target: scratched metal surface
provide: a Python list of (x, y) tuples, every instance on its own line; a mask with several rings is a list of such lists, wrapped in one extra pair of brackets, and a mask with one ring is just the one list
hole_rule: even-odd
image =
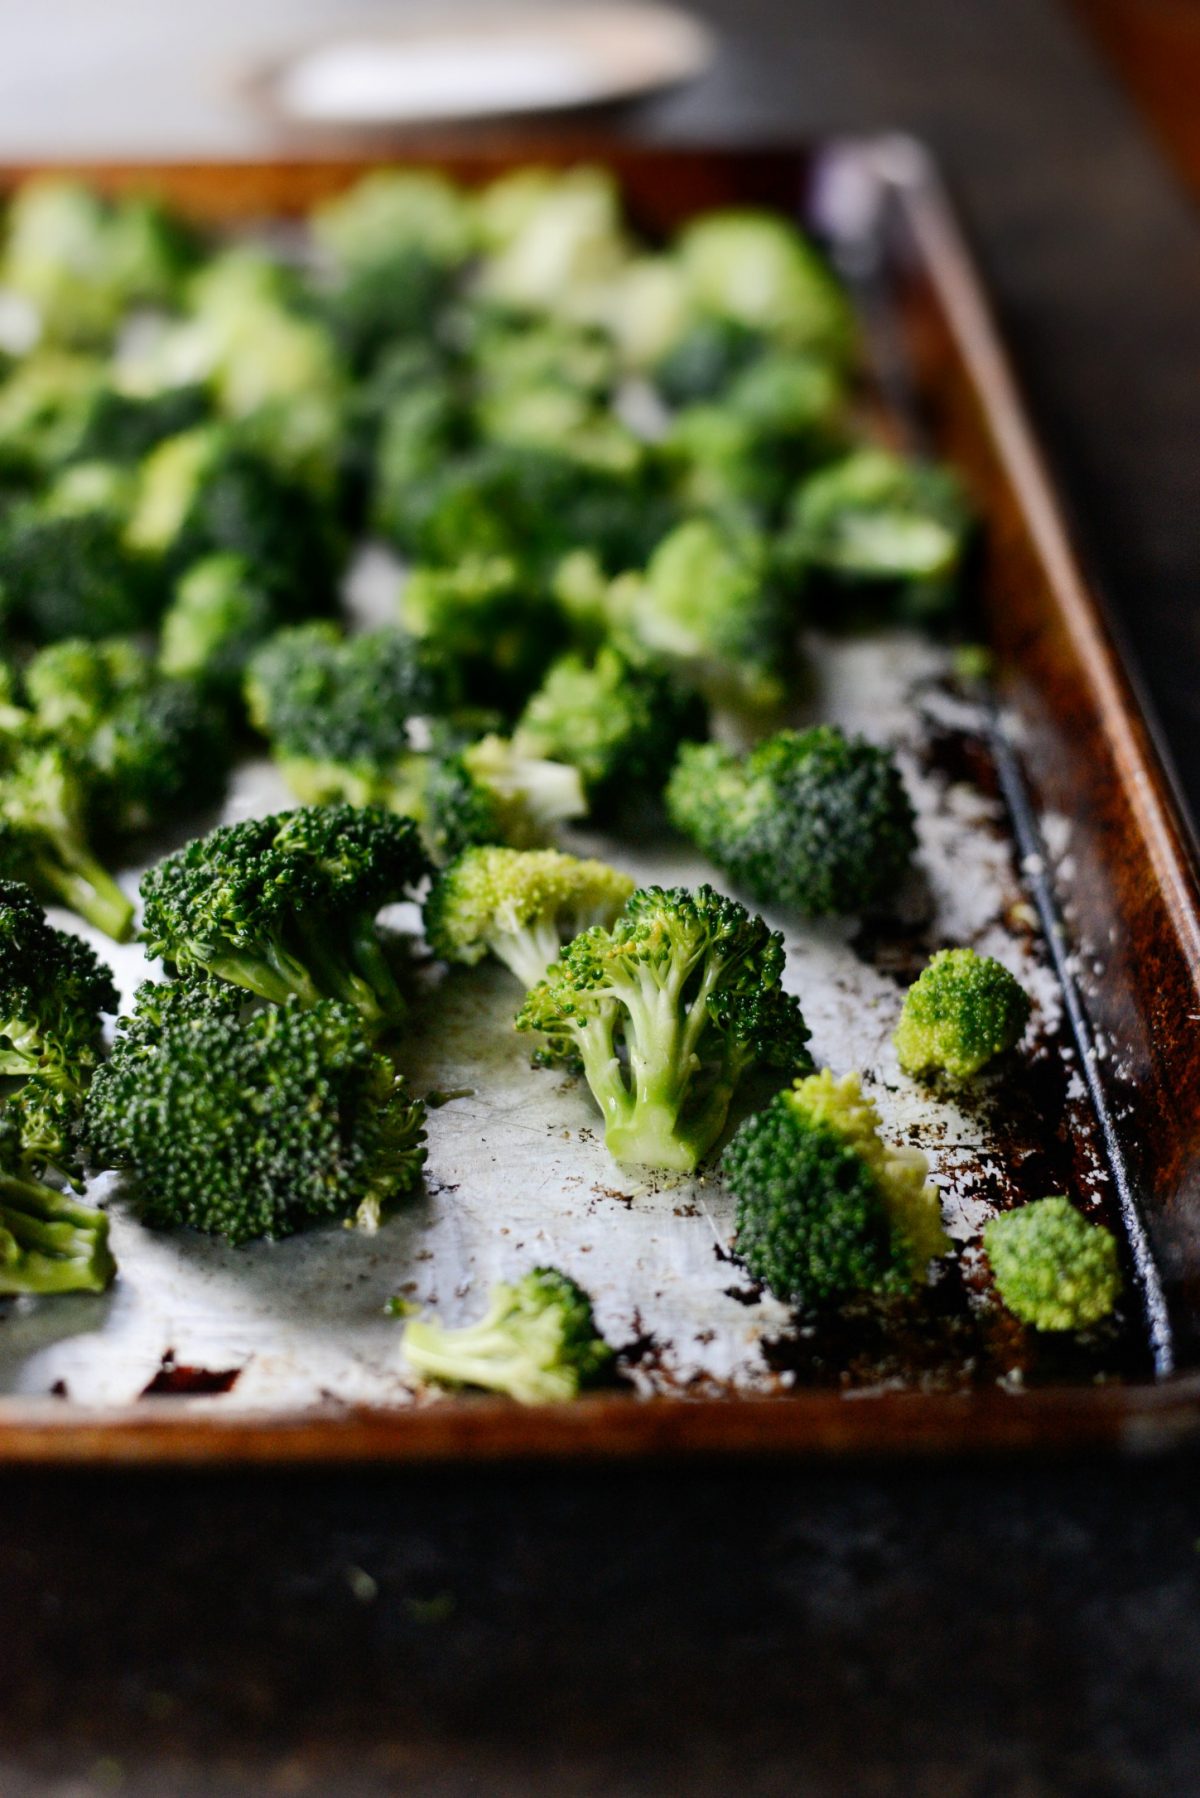
[[(811, 638), (804, 717), (826, 717), (896, 746), (919, 817), (919, 868), (886, 924), (772, 922), (786, 933), (789, 985), (801, 995), (819, 1062), (864, 1072), (889, 1134), (927, 1150), (951, 1235), (967, 1249), (914, 1314), (813, 1324), (757, 1290), (731, 1257), (732, 1203), (715, 1174), (680, 1180), (617, 1167), (604, 1150), (598, 1114), (582, 1081), (530, 1067), (528, 1043), (510, 1024), (521, 993), (504, 969), (422, 971), (412, 1030), (398, 1057), (415, 1090), (471, 1088), (471, 1093), (430, 1113), (426, 1192), (369, 1237), (336, 1227), (236, 1250), (192, 1233), (147, 1231), (114, 1175), (100, 1176), (92, 1190), (110, 1209), (120, 1274), (108, 1296), (8, 1301), (0, 1319), (0, 1391), (115, 1406), (201, 1373), (197, 1405), (301, 1410), (325, 1403), (414, 1403), (385, 1301), (397, 1291), (457, 1322), (477, 1311), (490, 1281), (547, 1260), (567, 1268), (592, 1291), (602, 1329), (624, 1349), (623, 1372), (639, 1391), (770, 1390), (804, 1380), (869, 1385), (1036, 1377), (1026, 1344), (989, 1299), (975, 1241), (996, 1202), (1057, 1188), (1067, 1176), (1104, 1212), (1104, 1173), (1092, 1143), (1082, 1089), (1059, 1035), (1059, 994), (1042, 954), (979, 738), (981, 719), (947, 687), (947, 652), (906, 633), (837, 641)], [(1049, 1087), (1019, 1071), (984, 1081), (968, 1110), (901, 1077), (889, 1044), (903, 987), (932, 944), (969, 942), (1005, 961), (1036, 995), (1026, 1065), (1052, 1075)], [(715, 872), (650, 821), (620, 837), (578, 837), (643, 881), (697, 883)], [(238, 771), (224, 815), (241, 816), (288, 802), (270, 766), (255, 763)], [(1105, 1334), (1064, 1371), (1088, 1378), (1129, 1361), (1132, 1326)], [(149, 969), (137, 945), (117, 950), (100, 941), (127, 996)], [(378, 600), (395, 589), (378, 560), (361, 583)], [(388, 922), (416, 926), (403, 907)]]

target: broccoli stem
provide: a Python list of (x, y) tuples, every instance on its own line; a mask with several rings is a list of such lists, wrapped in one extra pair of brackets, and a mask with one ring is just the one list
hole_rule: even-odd
[(466, 1385), (504, 1393), (523, 1403), (534, 1403), (556, 1398), (569, 1399), (575, 1395), (576, 1383), (570, 1377), (539, 1366), (529, 1352), (513, 1340), (512, 1331), (504, 1326), (504, 1308), (491, 1310), (477, 1325), (446, 1333), (439, 1325), (413, 1320), (405, 1327), (404, 1356), (415, 1372), (454, 1385)]
[(77, 1291), (103, 1292), (117, 1269), (108, 1244), (109, 1223), (105, 1214), (53, 1188), (12, 1174), (0, 1174), (0, 1294), (50, 1294)]
[(313, 1006), (324, 996), (314, 983), (305, 967), (277, 945), (273, 945), (265, 959), (236, 953), (197, 958), (215, 977), (243, 987), (269, 1002), (281, 1004), (294, 995), (307, 1007)]
[(132, 934), (134, 906), (103, 867), (83, 849), (64, 842), (56, 843), (58, 860), (45, 855), (37, 857), (36, 870), (42, 884), (57, 899), (115, 941), (126, 942)]
[(528, 992), (545, 978), (547, 968), (558, 960), (562, 944), (556, 922), (551, 918), (531, 921), (521, 929), (509, 931), (495, 930), (488, 940), (493, 953), (514, 975)]

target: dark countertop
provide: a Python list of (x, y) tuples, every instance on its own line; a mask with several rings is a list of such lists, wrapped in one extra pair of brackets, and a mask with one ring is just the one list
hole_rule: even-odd
[[(214, 1793), (702, 1795), (793, 1798), (1178, 1795), (1200, 1790), (1200, 1502), (1190, 1464), (1125, 1465), (524, 1471), (206, 1477), (5, 1475), (0, 1634), (9, 1646), (0, 1719), (2, 1793)], [(637, 110), (628, 126), (661, 136), (779, 139), (827, 129), (911, 128), (937, 149), (968, 215), (1022, 373), (1112, 603), (1125, 625), (1189, 790), (1200, 811), (1197, 674), (1200, 663), (1200, 244), (1193, 215), (1097, 59), (1046, 0), (696, 0), (724, 31), (722, 63), (703, 85)]]

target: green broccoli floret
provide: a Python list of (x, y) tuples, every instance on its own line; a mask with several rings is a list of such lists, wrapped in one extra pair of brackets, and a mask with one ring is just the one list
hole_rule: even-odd
[(332, 804), (219, 826), (150, 869), (140, 884), (145, 907), (144, 937), (150, 953), (181, 973), (196, 967), (277, 1003), (294, 994), (308, 1006), (327, 996), (353, 1005), (371, 1028), (384, 1029), (399, 1018), (405, 1006), (375, 921), (381, 908), (409, 897), (428, 869), (415, 823), (377, 809)]
[(857, 451), (811, 476), (797, 491), (780, 548), (781, 559), (804, 576), (814, 601), (828, 597), (834, 607), (856, 597), (890, 603), (903, 616), (921, 618), (945, 611), (952, 602), (970, 530), (970, 516), (961, 487), (950, 471), (870, 448)]
[(532, 1404), (574, 1400), (581, 1387), (602, 1379), (610, 1370), (614, 1354), (597, 1329), (588, 1295), (570, 1278), (555, 1268), (536, 1268), (514, 1284), (498, 1283), (491, 1290), (486, 1314), (475, 1325), (449, 1330), (435, 1318), (408, 1321), (401, 1341), (405, 1357), (412, 1369), (423, 1378), (504, 1393), (518, 1402)]
[(127, 541), (128, 476), (110, 464), (86, 463), (67, 468), (38, 498), (20, 502), (0, 522), (0, 607), (14, 632), (40, 642), (53, 642), (64, 636), (100, 637), (144, 629), (154, 618), (162, 595), (154, 566)]
[[(437, 862), (445, 862), (470, 845), (503, 844), (521, 850), (545, 845), (558, 825), (587, 815), (587, 803), (578, 769), (572, 766), (521, 754), (510, 740), (490, 733), (454, 755), (416, 758), (406, 808), (421, 821), (431, 853)], [(404, 796), (399, 793), (394, 803), (401, 807)]]
[(901, 1068), (915, 1078), (943, 1072), (956, 1081), (969, 1080), (996, 1056), (1016, 1046), (1023, 1033), (1032, 1009), (1029, 997), (1014, 976), (999, 962), (965, 947), (937, 952), (908, 991), (893, 1040)]
[(516, 753), (573, 764), (579, 771), (592, 811), (602, 811), (629, 794), (661, 790), (681, 741), (707, 737), (707, 709), (702, 699), (666, 669), (645, 658), (633, 656), (612, 645), (604, 645), (591, 659), (572, 653), (556, 661), (520, 716), (513, 737)]
[(127, 638), (95, 642), (71, 638), (42, 650), (28, 665), (25, 679), (37, 724), (74, 751), (87, 772), (89, 816), (97, 833), (115, 837), (144, 831), (156, 825), (174, 821), (181, 809), (196, 809), (215, 802), (223, 793), (230, 756), (228, 733), (221, 714), (192, 682), (170, 679), (160, 674), (149, 654)]
[(346, 192), (315, 207), (309, 222), (318, 246), (340, 269), (359, 270), (390, 263), (397, 253), (417, 250), (447, 269), (463, 263), (472, 253), (478, 241), (478, 227), (472, 200), (447, 177), (433, 169), (376, 169), (354, 183)]
[(433, 952), (446, 961), (474, 966), (489, 952), (503, 962), (527, 990), (542, 982), (566, 942), (594, 926), (610, 927), (634, 891), (635, 881), (600, 861), (579, 858), (553, 850), (519, 851), (502, 846), (468, 848), (436, 877), (424, 906), (425, 935)]
[(1029, 1203), (992, 1219), (984, 1228), (983, 1241), (999, 1295), (1007, 1307), (1023, 1322), (1043, 1331), (1081, 1330), (1094, 1324), (1111, 1312), (1123, 1286), (1115, 1237), (1105, 1226), (1089, 1224), (1065, 1196), (1058, 1195)]
[(137, 461), (162, 439), (198, 424), (208, 409), (203, 389), (193, 384), (164, 389), (161, 393), (142, 395), (115, 385), (110, 371), (100, 358), (47, 348), (24, 359), (0, 386), (0, 464), (10, 480), (31, 485), (72, 463), (95, 461), (125, 465)]
[(465, 353), (469, 360), (477, 389), (484, 398), (530, 392), (565, 391), (598, 403), (610, 399), (618, 380), (617, 356), (611, 338), (602, 330), (560, 319), (484, 307), (461, 313), (459, 322), (466, 327)]
[(675, 249), (692, 302), (700, 312), (732, 320), (788, 346), (840, 361), (847, 358), (853, 343), (853, 321), (848, 301), (829, 270), (796, 228), (780, 216), (763, 211), (732, 209), (707, 213), (685, 227)]
[(579, 1064), (605, 1117), (605, 1143), (615, 1158), (690, 1172), (719, 1136), (741, 1076), (756, 1065), (794, 1070), (811, 1066), (805, 1047), (809, 1034), (796, 999), (782, 990), (783, 938), (735, 902), (704, 886), (695, 891), (650, 887), (636, 891), (611, 929), (592, 928), (575, 939), (528, 997), (516, 1021), (518, 1029), (544, 1032), (547, 1041), (541, 1059)]
[(183, 1225), (222, 1235), (234, 1243), (289, 1234), (307, 1223), (341, 1216), (373, 1231), (387, 1205), (415, 1188), (424, 1160), (423, 1105), (411, 1099), (386, 1057), (373, 1051), (354, 1008), (325, 999), (306, 1010), (293, 998), (244, 1018), (240, 1002), (183, 984), (140, 989), (133, 1017), (122, 1021), (114, 1049), (89, 1088), (85, 1119), (87, 1138), (96, 1162), (133, 1173), (136, 1201), (147, 1222), (160, 1227)]
[(119, 1002), (111, 973), (82, 939), (52, 927), (30, 889), (18, 881), (0, 880), (0, 1074), (25, 1080), (34, 1078), (65, 1092), (81, 1095), (101, 1057), (101, 1013), (116, 1013)]
[(81, 184), (61, 177), (47, 176), (25, 183), (12, 202), (0, 272), (0, 282), (28, 299), (37, 309), (45, 335), (65, 342), (101, 343), (111, 336), (126, 309), (137, 302), (171, 302), (194, 259), (195, 243), (178, 222), (145, 196), (109, 203)]
[(735, 1249), (752, 1274), (782, 1300), (820, 1305), (862, 1292), (907, 1291), (924, 1279), (929, 1261), (948, 1251), (937, 1189), (927, 1182), (927, 1161), (917, 1150), (890, 1147), (881, 1140), (876, 1108), (863, 1094), (857, 1073), (838, 1080), (827, 1069), (798, 1081), (739, 1127), (721, 1160), (725, 1182), (737, 1200)]
[(478, 197), (479, 215), (486, 252), (480, 271), (479, 288), (488, 298), (510, 307), (586, 319), (602, 316), (607, 291), (630, 257), (630, 247), (623, 225), (620, 193), (612, 172), (598, 167), (580, 166), (560, 171), (543, 168), (522, 168), (495, 181)]
[(538, 683), (555, 653), (562, 645), (562, 624), (558, 610), (536, 581), (507, 556), (469, 556), (452, 567), (419, 567), (412, 569), (401, 595), (401, 617), (406, 628), (425, 642), (458, 671), (464, 698), (481, 705), (516, 706)]
[(347, 638), (331, 622), (316, 622), (278, 632), (256, 651), (246, 675), (246, 702), (251, 721), (270, 741), (273, 755), (291, 789), (311, 803), (341, 796), (354, 805), (390, 805), (411, 779), (410, 720), (440, 711), (451, 693), (451, 679), (436, 647), (397, 629), (382, 629)]
[(29, 724), (0, 730), (0, 879), (23, 881), (44, 902), (64, 905), (119, 942), (131, 935), (134, 906), (95, 857), (86, 834), (91, 786), (88, 769), (77, 754)]
[(683, 407), (720, 398), (735, 376), (761, 356), (767, 344), (762, 332), (731, 317), (709, 316), (696, 319), (653, 368), (653, 381), (670, 406)]
[(759, 711), (776, 707), (785, 695), (784, 677), (792, 653), (792, 632), (785, 599), (773, 575), (766, 543), (757, 533), (732, 529), (712, 519), (693, 519), (677, 527), (659, 544), (642, 575), (628, 575), (615, 582), (609, 596), (610, 618), (653, 652), (679, 666), (716, 703), (726, 702)]
[(343, 272), (320, 296), (320, 312), (351, 369), (369, 373), (393, 345), (436, 336), (440, 316), (453, 290), (447, 269), (418, 247), (402, 246), (375, 263)]
[(164, 674), (179, 679), (190, 679), (222, 699), (230, 700), (239, 692), (247, 663), (256, 648), (282, 620), (278, 599), (256, 576), (244, 557), (228, 552), (206, 556), (186, 570), (175, 586), (174, 596), (161, 621), (159, 666)]
[(912, 808), (891, 752), (826, 725), (801, 732), (784, 730), (764, 740), (744, 758), (716, 744), (684, 744), (667, 788), (667, 809), (673, 823), (739, 886), (763, 903), (777, 903), (809, 916), (842, 915), (866, 909), (892, 894), (906, 874), (916, 842)]
[(117, 1268), (108, 1243), (108, 1216), (71, 1195), (42, 1182), (31, 1169), (16, 1125), (11, 1115), (0, 1116), (0, 1295), (47, 1295), (71, 1292), (103, 1292), (113, 1279)]

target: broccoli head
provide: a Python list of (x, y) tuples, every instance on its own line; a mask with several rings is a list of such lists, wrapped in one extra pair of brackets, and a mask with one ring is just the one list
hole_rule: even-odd
[(661, 790), (681, 741), (707, 736), (708, 721), (705, 703), (666, 667), (610, 644), (602, 646), (590, 660), (572, 652), (556, 661), (520, 716), (513, 738), (517, 753), (573, 764), (579, 771), (593, 811), (605, 809), (632, 791)]
[(485, 250), (479, 277), (479, 288), (490, 299), (511, 308), (586, 318), (601, 309), (608, 287), (621, 272), (631, 252), (622, 221), (621, 197), (614, 177), (609, 170), (583, 165), (560, 171), (543, 168), (523, 168), (500, 178), (479, 195), (478, 210)]
[(571, 1278), (555, 1268), (536, 1268), (514, 1284), (500, 1283), (492, 1287), (486, 1312), (477, 1323), (456, 1330), (446, 1328), (436, 1319), (413, 1319), (405, 1325), (402, 1346), (407, 1363), (420, 1377), (456, 1386), (480, 1387), (529, 1404), (569, 1401), (584, 1387), (600, 1380), (612, 1369), (613, 1353), (596, 1326), (589, 1297)]
[(783, 938), (735, 902), (705, 886), (695, 891), (649, 887), (634, 893), (611, 929), (595, 927), (576, 937), (525, 1000), (516, 1028), (545, 1033), (540, 1059), (580, 1066), (605, 1118), (605, 1142), (615, 1159), (690, 1172), (720, 1135), (741, 1076), (756, 1065), (794, 1071), (811, 1065), (805, 1045), (809, 1034), (796, 999), (782, 990)]
[(798, 230), (779, 215), (747, 208), (708, 212), (685, 227), (675, 248), (688, 292), (697, 311), (733, 321), (783, 344), (837, 361), (846, 360), (853, 345), (853, 323), (848, 301), (830, 271)]
[(328, 996), (353, 1005), (372, 1029), (385, 1029), (400, 1017), (405, 1005), (375, 922), (383, 906), (408, 898), (428, 869), (415, 823), (377, 809), (332, 804), (219, 826), (147, 871), (140, 888), (145, 902), (144, 936), (150, 953), (181, 973), (198, 968), (277, 1003), (293, 994), (309, 1006)]
[(277, 596), (259, 579), (244, 558), (233, 552), (218, 552), (201, 559), (186, 570), (176, 584), (173, 597), (161, 619), (159, 667), (166, 676), (193, 681), (226, 702), (238, 695), (247, 663), (256, 647), (283, 621)]
[(1080, 1330), (1095, 1324), (1112, 1310), (1123, 1288), (1116, 1239), (1104, 1226), (1089, 1224), (1064, 1195), (1032, 1202), (993, 1218), (984, 1229), (983, 1242), (1000, 1298), (1018, 1319), (1042, 1331)]
[(311, 229), (319, 247), (338, 268), (354, 271), (391, 263), (398, 252), (419, 251), (438, 265), (449, 268), (464, 262), (474, 250), (479, 234), (472, 200), (446, 176), (432, 169), (377, 169), (359, 179), (344, 193), (318, 205), (311, 215)]
[(121, 473), (107, 464), (87, 463), (67, 468), (41, 496), (15, 504), (0, 523), (0, 607), (13, 631), (36, 642), (53, 642), (65, 636), (101, 637), (143, 629), (154, 620), (162, 596), (154, 565), (126, 540), (127, 489)]
[(404, 625), (457, 671), (464, 697), (478, 705), (518, 706), (538, 683), (563, 639), (559, 612), (538, 584), (508, 556), (466, 557), (453, 568), (417, 567), (412, 570), (402, 591), (401, 615)]
[(881, 449), (860, 449), (812, 475), (797, 491), (780, 547), (781, 558), (805, 579), (811, 598), (834, 611), (855, 597), (886, 603), (903, 617), (923, 618), (943, 612), (952, 604), (970, 529), (970, 515), (959, 483), (948, 470), (906, 459)]
[(656, 387), (670, 406), (683, 407), (720, 398), (736, 375), (763, 355), (767, 341), (760, 331), (734, 318), (711, 315), (695, 319), (660, 359), (652, 372)]
[(905, 1291), (923, 1279), (929, 1261), (948, 1251), (937, 1191), (927, 1180), (927, 1161), (917, 1150), (890, 1148), (880, 1139), (878, 1113), (863, 1093), (856, 1073), (837, 1080), (827, 1069), (798, 1081), (739, 1127), (722, 1158), (722, 1175), (737, 1201), (735, 1249), (752, 1274), (782, 1300), (813, 1304), (834, 1302), (861, 1292)]
[(634, 881), (601, 861), (579, 858), (553, 850), (526, 851), (490, 846), (467, 849), (436, 877), (424, 906), (425, 935), (433, 952), (446, 961), (474, 966), (490, 951), (507, 966), (527, 990), (540, 983), (558, 957), (563, 944), (593, 926), (610, 927), (634, 891)]
[(544, 845), (559, 824), (587, 815), (587, 802), (577, 767), (522, 754), (510, 739), (491, 733), (453, 754), (414, 758), (407, 798), (399, 791), (394, 803), (420, 820), (433, 858), (442, 863), (472, 844), (504, 844), (519, 850)]
[(1030, 1016), (1031, 1002), (1018, 981), (1001, 963), (966, 947), (937, 952), (907, 993), (893, 1041), (902, 1070), (916, 1077), (943, 1072), (954, 1080), (969, 1080), (994, 1058), (1018, 1044)]
[(818, 726), (804, 732), (782, 731), (764, 740), (744, 758), (716, 744), (683, 746), (666, 791), (670, 819), (722, 870), (760, 902), (780, 904), (809, 916), (842, 915), (868, 908), (893, 893), (907, 871), (916, 842), (912, 808), (891, 753), (860, 738), (847, 738), (833, 726)]
[(390, 1203), (415, 1188), (424, 1160), (423, 1105), (411, 1099), (387, 1058), (373, 1050), (354, 1008), (326, 999), (306, 1009), (293, 998), (247, 1016), (236, 992), (187, 983), (140, 989), (133, 1016), (122, 1021), (112, 1054), (91, 1083), (84, 1122), (92, 1156), (99, 1163), (134, 1175), (136, 1200), (146, 1221), (157, 1226), (183, 1225), (222, 1235), (234, 1243), (289, 1234), (307, 1223), (341, 1216), (370, 1231)]
[(76, 752), (28, 722), (0, 731), (0, 879), (25, 882), (43, 902), (64, 905), (119, 942), (131, 935), (134, 906), (95, 857), (88, 838), (87, 821), (92, 788), (88, 766)]
[(109, 1247), (109, 1223), (105, 1213), (58, 1189), (43, 1183), (30, 1168), (15, 1120), (7, 1113), (0, 1115), (0, 1295), (48, 1295), (71, 1292), (103, 1292), (111, 1282), (117, 1268)]
[(111, 973), (80, 938), (52, 927), (30, 889), (18, 882), (0, 879), (0, 1074), (24, 1080), (34, 1078), (63, 1091), (82, 1094), (101, 1056), (101, 1013), (116, 1013), (118, 1000)]

